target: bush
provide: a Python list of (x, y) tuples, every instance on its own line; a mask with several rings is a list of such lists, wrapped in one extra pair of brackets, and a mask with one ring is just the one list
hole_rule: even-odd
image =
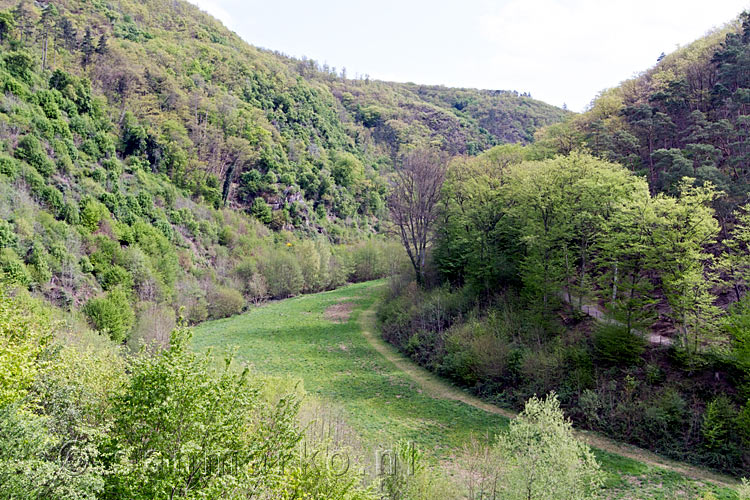
[(704, 446), (713, 458), (709, 460), (716, 466), (726, 466), (724, 462), (737, 453), (736, 442), (737, 437), (734, 427), (734, 423), (737, 416), (737, 411), (725, 395), (720, 395), (709, 403), (704, 414), (701, 428), (701, 432), (704, 442)]
[(273, 253), (260, 262), (260, 270), (268, 285), (270, 295), (275, 298), (285, 298), (299, 294), (304, 286), (304, 279), (298, 262), (293, 253), (286, 251), (281, 251)]
[(609, 323), (600, 323), (596, 328), (594, 336), (594, 348), (597, 359), (607, 364), (622, 365), (632, 365), (638, 361), (645, 348), (645, 342), (641, 337), (631, 332), (628, 332), (627, 328), (621, 325)]
[(5, 248), (0, 251), (0, 263), (1, 281), (8, 284), (13, 284), (20, 285), (25, 287), (32, 283), (32, 279), (27, 268), (23, 262), (14, 251), (8, 248)]
[[(264, 492), (281, 476), (281, 467), (294, 457), (299, 435), (295, 427), (297, 404), (292, 399), (285, 399), (277, 405), (264, 405), (257, 387), (251, 384), (247, 372), (236, 372), (229, 363), (218, 366), (210, 355), (196, 355), (189, 346), (190, 333), (179, 329), (172, 336), (169, 349), (155, 356), (145, 356), (137, 358), (131, 367), (132, 374), (121, 396), (114, 397), (111, 413), (113, 421), (112, 436), (119, 463), (118, 473), (107, 477), (108, 498), (168, 498), (175, 485), (180, 485), (181, 495), (223, 498), (231, 490), (255, 487)], [(199, 464), (199, 467), (188, 467), (181, 464)]]
[(265, 224), (269, 224), (272, 220), (272, 212), (271, 208), (268, 204), (264, 199), (260, 197), (256, 197), (253, 202), (250, 208), (250, 212), (254, 217), (260, 221)]
[(219, 319), (235, 315), (240, 313), (244, 307), (245, 303), (243, 296), (239, 291), (228, 287), (220, 286), (208, 290), (206, 299), (208, 303), (208, 314), (211, 319)]
[(367, 281), (386, 276), (388, 273), (390, 264), (387, 259), (384, 246), (372, 241), (367, 241), (354, 246), (352, 250), (352, 259), (353, 269), (351, 277), (353, 282)]
[(52, 323), (47, 313), (40, 307), (38, 303), (24, 294), (10, 298), (0, 289), (0, 407), (16, 402), (24, 397), (39, 372), (38, 357), (52, 338)]
[(17, 147), (14, 152), (15, 157), (26, 161), (37, 169), (38, 172), (45, 176), (48, 176), (53, 173), (55, 168), (54, 163), (50, 161), (39, 140), (34, 135), (25, 135), (19, 141)]
[(533, 397), (526, 403), (524, 411), (511, 423), (507, 433), (501, 433), (489, 457), (494, 461), (500, 478), (501, 497), (505, 499), (525, 499), (572, 498), (583, 500), (597, 497), (603, 479), (598, 463), (588, 446), (577, 439), (573, 433), (572, 424), (565, 418), (556, 395), (552, 393), (543, 400)]
[(167, 306), (153, 303), (141, 303), (138, 308), (137, 319), (129, 340), (134, 345), (141, 344), (145, 344), (152, 347), (168, 348), (171, 334), (176, 327), (176, 319), (174, 310)]
[(269, 294), (267, 281), (261, 273), (254, 273), (245, 285), (246, 294), (248, 297), (256, 306), (262, 304), (267, 299)]
[(18, 241), (18, 237), (15, 233), (10, 223), (4, 220), (0, 220), (0, 248), (7, 248), (14, 247)]
[(121, 342), (125, 340), (130, 332), (135, 320), (135, 316), (126, 293), (120, 288), (116, 288), (108, 292), (106, 296), (92, 299), (87, 302), (83, 308), (83, 312), (89, 319), (93, 327), (101, 333), (109, 335), (111, 339), (117, 342)]
[(18, 172), (18, 164), (17, 160), (9, 156), (5, 155), (0, 155), (0, 174), (5, 175), (11, 179), (15, 179)]

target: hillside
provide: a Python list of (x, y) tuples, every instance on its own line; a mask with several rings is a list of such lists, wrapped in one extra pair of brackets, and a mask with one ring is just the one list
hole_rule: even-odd
[(750, 134), (748, 116), (750, 112), (750, 17), (744, 13), (740, 18), (688, 45), (660, 58), (656, 65), (617, 87), (603, 91), (593, 102), (589, 110), (569, 122), (572, 142), (582, 145), (603, 158), (623, 164), (636, 173), (647, 176), (652, 192), (676, 193), (678, 184), (683, 176), (695, 177), (701, 183), (709, 181), (729, 195), (723, 201), (722, 217), (726, 217), (733, 206), (746, 201), (750, 178), (747, 167), (750, 149)]
[[(19, 44), (41, 64), (47, 46), (46, 67), (90, 78), (94, 91), (106, 95), (117, 130), (123, 141), (121, 155), (146, 155), (154, 170), (166, 173), (174, 183), (213, 204), (250, 205), (258, 196), (284, 212), (283, 225), (315, 224), (323, 213), (339, 219), (356, 219), (370, 225), (380, 213), (384, 187), (377, 172), (388, 167), (403, 145), (429, 143), (454, 153), (477, 152), (504, 141), (530, 141), (536, 128), (561, 120), (564, 111), (516, 94), (431, 88), (343, 78), (309, 60), (301, 61), (251, 47), (195, 6), (184, 2), (156, 0), (145, 2), (53, 2), (56, 9), (45, 21), (30, 1), (18, 16), (19, 29), (29, 34)], [(12, 8), (15, 2), (0, 2), (0, 7)], [(105, 45), (97, 50), (103, 36)]]
[(4, 94), (0, 107), (0, 178), (2, 225), (0, 265), (4, 281), (25, 286), (64, 308), (83, 309), (95, 327), (119, 340), (146, 335), (154, 320), (168, 331), (180, 309), (190, 323), (234, 314), (251, 303), (334, 287), (346, 281), (381, 277), (394, 265), (393, 248), (378, 238), (386, 212), (387, 174), (404, 148), (429, 145), (454, 153), (474, 153), (503, 141), (529, 142), (537, 128), (562, 118), (564, 111), (513, 93), (474, 91), (346, 79), (316, 64), (253, 48), (189, 2), (157, 1), (144, 2), (0, 2), (0, 81)]

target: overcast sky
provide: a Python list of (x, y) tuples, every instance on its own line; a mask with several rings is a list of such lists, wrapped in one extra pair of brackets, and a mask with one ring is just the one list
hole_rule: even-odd
[(467, 0), (449, 3), (436, 0), (380, 0), (376, 2), (359, 2), (352, 0), (190, 0), (218, 18), (250, 44), (279, 51), (295, 57), (305, 56), (338, 68), (346, 67), (349, 78), (360, 74), (383, 80), (529, 92), (536, 98), (577, 111), (583, 110), (597, 93), (653, 65), (662, 51), (668, 53), (735, 18), (744, 8), (750, 8), (750, 0)]

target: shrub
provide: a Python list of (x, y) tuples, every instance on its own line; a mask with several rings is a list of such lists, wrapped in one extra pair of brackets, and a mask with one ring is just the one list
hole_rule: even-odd
[(18, 172), (18, 164), (17, 160), (9, 156), (5, 155), (0, 155), (0, 174), (5, 175), (11, 179), (15, 178)]
[(304, 284), (304, 279), (298, 262), (293, 253), (286, 251), (280, 251), (271, 254), (260, 262), (260, 270), (268, 285), (270, 295), (275, 298), (284, 298), (296, 295), (300, 293)]
[(138, 308), (137, 317), (129, 342), (135, 345), (142, 343), (152, 347), (168, 348), (170, 337), (176, 326), (176, 318), (174, 310), (167, 306), (153, 303), (141, 303)]
[(248, 297), (256, 306), (262, 304), (267, 299), (269, 294), (267, 282), (263, 275), (255, 272), (247, 282), (245, 286), (246, 293)]
[(367, 241), (354, 246), (352, 250), (352, 261), (353, 269), (351, 277), (353, 282), (367, 281), (386, 276), (389, 272), (390, 263), (386, 254), (384, 245), (371, 241)]
[(750, 500), (750, 482), (747, 478), (742, 478), (742, 482), (738, 490), (739, 500)]
[(207, 291), (208, 314), (211, 319), (219, 319), (239, 314), (242, 310), (245, 304), (244, 298), (240, 292), (231, 288), (222, 286), (218, 286)]
[(126, 293), (120, 288), (115, 288), (107, 293), (105, 297), (100, 297), (89, 300), (83, 307), (83, 312), (89, 319), (94, 328), (101, 333), (109, 335), (111, 339), (117, 342), (121, 342), (126, 339), (135, 321), (135, 316)]
[(117, 287), (129, 290), (133, 287), (134, 282), (133, 277), (130, 272), (121, 266), (117, 265), (109, 266), (99, 275), (103, 290), (111, 290)]
[(710, 464), (722, 467), (736, 452), (736, 433), (734, 427), (734, 423), (738, 413), (729, 399), (724, 395), (720, 395), (709, 403), (704, 414), (700, 432), (704, 441), (704, 446), (711, 455)]
[(80, 203), (80, 224), (92, 232), (98, 229), (100, 223), (109, 213), (108, 209), (102, 203), (90, 198), (83, 198)]
[(732, 305), (729, 310), (729, 314), (725, 320), (725, 328), (731, 336), (736, 365), (750, 374), (750, 296), (746, 295), (738, 302)]
[(596, 326), (596, 331), (594, 335), (594, 346), (597, 359), (605, 363), (619, 365), (632, 365), (638, 361), (645, 348), (645, 342), (641, 337), (631, 332), (628, 332), (627, 328), (621, 325), (610, 323), (602, 323)]
[(3, 283), (20, 285), (26, 287), (33, 281), (28, 270), (23, 262), (14, 251), (8, 248), (0, 249), (0, 272), (2, 272), (1, 278)]
[(11, 52), (6, 54), (4, 58), (6, 67), (12, 75), (26, 82), (30, 81), (34, 62), (33, 58), (27, 52)]
[(40, 307), (39, 303), (24, 294), (11, 298), (0, 289), (0, 407), (17, 401), (24, 397), (39, 372), (38, 357), (52, 338), (52, 323), (47, 312)]
[(216, 364), (212, 356), (195, 354), (189, 345), (189, 331), (178, 330), (171, 336), (170, 348), (156, 355), (136, 358), (131, 367), (132, 374), (121, 395), (114, 397), (110, 413), (112, 420), (112, 453), (118, 456), (117, 474), (106, 475), (108, 498), (167, 498), (174, 492), (174, 485), (180, 485), (180, 495), (190, 497), (235, 498), (237, 491), (258, 491), (269, 498), (327, 498), (345, 500), (372, 498), (355, 486), (356, 480), (338, 478), (321, 464), (310, 465), (307, 456), (300, 460), (297, 445), (302, 438), (297, 422), (298, 403), (295, 395), (285, 395), (274, 401), (265, 400), (258, 382), (250, 379), (248, 371), (236, 371), (229, 358), (226, 363)]
[(54, 163), (49, 159), (40, 142), (34, 135), (24, 135), (19, 141), (17, 147), (14, 152), (15, 157), (26, 161), (37, 169), (38, 172), (45, 176), (49, 176), (55, 169)]
[(18, 238), (10, 224), (10, 223), (4, 220), (0, 220), (0, 248), (6, 248), (13, 247), (18, 243)]
[(533, 397), (526, 403), (524, 411), (511, 422), (509, 432), (499, 434), (492, 456), (496, 460), (500, 478), (499, 485), (504, 499), (526, 499), (571, 498), (582, 500), (596, 497), (603, 480), (599, 465), (589, 447), (575, 438), (570, 421), (565, 418), (555, 393), (551, 393), (543, 400)]
[(302, 291), (309, 292), (317, 291), (322, 288), (320, 272), (320, 256), (315, 245), (312, 241), (306, 240), (298, 243), (294, 245), (294, 252), (302, 273), (304, 285)]
[(253, 202), (250, 208), (250, 212), (254, 217), (260, 221), (265, 224), (269, 224), (272, 220), (272, 212), (271, 208), (268, 204), (264, 199), (260, 197), (256, 197)]

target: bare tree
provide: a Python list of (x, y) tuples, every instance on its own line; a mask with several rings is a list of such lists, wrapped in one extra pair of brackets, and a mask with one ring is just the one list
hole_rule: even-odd
[(388, 203), (393, 222), (414, 268), (418, 284), (423, 285), (425, 280), (425, 268), (427, 251), (433, 237), (433, 227), (438, 215), (438, 205), (447, 167), (447, 158), (444, 154), (430, 150), (416, 150), (405, 155), (400, 166), (396, 171)]

